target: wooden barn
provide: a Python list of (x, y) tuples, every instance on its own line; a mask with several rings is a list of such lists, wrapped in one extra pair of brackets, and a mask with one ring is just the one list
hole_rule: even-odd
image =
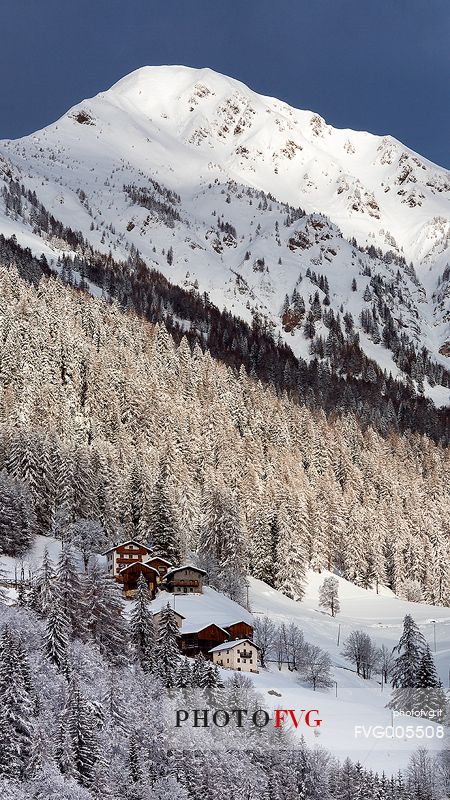
[(201, 653), (207, 658), (211, 660), (210, 650), (216, 646), (225, 642), (229, 639), (229, 635), (227, 631), (214, 623), (212, 623), (194, 630), (182, 631), (179, 641), (179, 645), (180, 649), (184, 655), (192, 657)]
[(135, 540), (129, 540), (113, 546), (103, 553), (107, 560), (107, 570), (109, 575), (117, 579), (122, 569), (131, 563), (142, 562), (148, 559), (151, 553), (151, 549), (143, 544)]
[(121, 569), (117, 579), (123, 586), (124, 593), (127, 598), (131, 598), (135, 596), (139, 579), (142, 574), (146, 581), (148, 589), (153, 600), (157, 590), (158, 572), (155, 568), (141, 562), (135, 562), (129, 564)]
[(231, 639), (244, 639), (253, 640), (253, 626), (247, 622), (241, 620), (234, 623), (224, 626), (225, 630), (229, 633)]
[(185, 593), (203, 593), (203, 580), (206, 572), (192, 565), (184, 565), (170, 570), (166, 573), (165, 586), (168, 592), (176, 594)]
[(158, 555), (154, 555), (144, 561), (146, 564), (158, 570), (159, 576), (158, 583), (162, 581), (165, 577), (168, 571), (171, 566), (170, 562)]

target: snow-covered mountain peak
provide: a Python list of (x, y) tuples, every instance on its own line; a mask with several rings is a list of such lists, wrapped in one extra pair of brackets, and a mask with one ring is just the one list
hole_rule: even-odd
[[(297, 110), (281, 100), (259, 95), (240, 82), (211, 70), (174, 66), (141, 67), (101, 93), (74, 106), (61, 119), (41, 131), (19, 140), (0, 142), (0, 178), (4, 183), (4, 211), (0, 202), (0, 232), (14, 234), (37, 251), (57, 254), (68, 245), (50, 239), (36, 221), (35, 200), (64, 225), (79, 231), (94, 248), (126, 260), (131, 248), (137, 249), (150, 267), (157, 267), (174, 282), (208, 292), (212, 300), (248, 320), (264, 318), (287, 339), (297, 355), (312, 356), (303, 325), (316, 293), (337, 316), (351, 315), (365, 352), (395, 374), (399, 374), (398, 355), (393, 360), (380, 337), (387, 313), (392, 317), (390, 324), (419, 351), (423, 346), (442, 367), (447, 367), (450, 330), (448, 271), (450, 232), (450, 173), (421, 157), (391, 137), (333, 128), (317, 112)], [(429, 389), (433, 398), (446, 403), (448, 390)], [(316, 334), (329, 335), (317, 318)], [(367, 298), (377, 296), (377, 309)]]

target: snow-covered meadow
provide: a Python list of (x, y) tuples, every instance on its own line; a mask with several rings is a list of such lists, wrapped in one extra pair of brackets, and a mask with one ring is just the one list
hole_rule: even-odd
[[(342, 654), (343, 642), (352, 631), (361, 630), (369, 634), (377, 646), (386, 645), (390, 650), (398, 643), (405, 615), (411, 614), (429, 644), (443, 685), (448, 688), (450, 679), (450, 609), (405, 601), (397, 597), (387, 587), (379, 586), (379, 592), (363, 589), (338, 576), (340, 611), (335, 618), (319, 607), (319, 587), (330, 573), (308, 571), (305, 594), (301, 602), (295, 602), (263, 582), (249, 578), (249, 609), (245, 608), (210, 587), (205, 587), (202, 595), (173, 595), (160, 591), (151, 605), (153, 612), (158, 611), (168, 603), (183, 616), (182, 631), (188, 632), (213, 622), (222, 627), (242, 620), (254, 623), (257, 618), (268, 616), (276, 625), (294, 623), (302, 629), (306, 641), (319, 646), (331, 655), (333, 686), (329, 689), (313, 689), (285, 666), (279, 669), (275, 660), (269, 660), (266, 667), (250, 677), (266, 708), (272, 712), (277, 708), (299, 710), (317, 709), (321, 723), (319, 727), (308, 727), (302, 721), (296, 732), (291, 723), (287, 726), (297, 735), (302, 735), (310, 746), (320, 745), (342, 760), (348, 755), (370, 769), (392, 773), (407, 766), (411, 753), (422, 745), (433, 751), (441, 751), (448, 743), (448, 732), (441, 738), (440, 725), (429, 720), (397, 716), (386, 706), (390, 697), (390, 687), (382, 684), (380, 675), (366, 681), (357, 675), (353, 666)], [(20, 561), (4, 556), (2, 560), (3, 574), (11, 581), (23, 571), (26, 577), (39, 568), (45, 547), (55, 562), (61, 551), (60, 541), (39, 535), (31, 548)], [(134, 602), (124, 600), (125, 614), (129, 616)], [(15, 601), (17, 592), (12, 588), (8, 588), (10, 603)], [(406, 728), (413, 725), (415, 735), (410, 739), (411, 732)], [(393, 724), (395, 729), (394, 739), (389, 729)], [(230, 673), (225, 670), (220, 670), (225, 678)], [(81, 553), (78, 561), (82, 570)]]

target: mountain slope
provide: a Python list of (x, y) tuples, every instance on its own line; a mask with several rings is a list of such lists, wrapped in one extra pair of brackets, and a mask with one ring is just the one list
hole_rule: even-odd
[[(145, 67), (127, 76), (107, 91), (74, 107), (56, 123), (30, 137), (0, 143), (0, 175), (4, 180), (4, 212), (0, 207), (0, 231), (56, 258), (71, 245), (48, 234), (36, 209), (36, 201), (65, 225), (79, 231), (97, 249), (122, 259), (137, 248), (148, 265), (162, 270), (173, 282), (207, 292), (213, 301), (251, 322), (256, 315), (282, 334), (297, 355), (330, 358), (324, 344), (330, 332), (322, 311), (351, 316), (365, 352), (394, 375), (408, 374), (418, 389), (423, 390), (439, 404), (448, 402), (449, 283), (448, 260), (450, 179), (448, 173), (413, 153), (392, 138), (330, 128), (317, 114), (296, 110), (279, 101), (257, 95), (241, 83), (208, 70), (196, 70), (183, 67)], [(439, 368), (431, 369), (427, 363), (428, 353)], [(308, 312), (315, 328), (308, 336)]]
[[(303, 738), (309, 748), (319, 745), (342, 761), (349, 755), (369, 768), (390, 774), (407, 767), (424, 725), (435, 727), (431, 719), (398, 717), (394, 721), (400, 726), (410, 725), (416, 729), (416, 737), (378, 738), (372, 727), (392, 725), (392, 712), (387, 706), (391, 690), (389, 685), (380, 685), (381, 677), (378, 673), (366, 680), (357, 675), (353, 665), (342, 655), (343, 643), (353, 630), (365, 631), (378, 646), (384, 645), (390, 652), (400, 639), (404, 614), (411, 614), (431, 648), (442, 682), (446, 684), (448, 676), (448, 651), (450, 643), (450, 608), (435, 608), (399, 599), (384, 587), (380, 587), (380, 594), (357, 587), (338, 576), (341, 613), (333, 618), (318, 605), (319, 586), (330, 573), (308, 571), (305, 595), (302, 602), (295, 602), (260, 580), (249, 578), (249, 600), (251, 613), (207, 585), (202, 595), (175, 595), (159, 592), (150, 607), (154, 613), (169, 603), (184, 616), (182, 632), (213, 622), (223, 626), (243, 618), (255, 626), (266, 616), (278, 627), (297, 625), (307, 640), (331, 655), (333, 685), (328, 689), (314, 690), (300, 675), (298, 669), (288, 669), (293, 648), (291, 643), (281, 651), (277, 640), (265, 652), (265, 667), (250, 677), (265, 707), (273, 714), (276, 708), (318, 709), (322, 721), (319, 729), (302, 725), (291, 734)], [(38, 536), (30, 549), (19, 560), (4, 557), (3, 564), (9, 581), (14, 584), (21, 569), (26, 577), (39, 574), (45, 548), (56, 565), (61, 552), (61, 542), (51, 537)], [(23, 610), (0, 605), (0, 619), (12, 621), (16, 630), (33, 624), (33, 636), (26, 636), (27, 646), (39, 645), (40, 621), (35, 617), (27, 618)], [(103, 699), (101, 689), (109, 670), (101, 671), (97, 663), (97, 679), (89, 682), (88, 687), (101, 706)], [(436, 727), (432, 736), (428, 727), (427, 749), (437, 754), (444, 748)], [(7, 588), (9, 604), (17, 601), (17, 591), (11, 586)], [(124, 614), (129, 619), (134, 604), (124, 600)], [(226, 682), (234, 673), (221, 669), (222, 680)], [(75, 548), (75, 558), (83, 572), (81, 553)], [(363, 724), (369, 733), (364, 737), (355, 733)], [(184, 696), (187, 709), (192, 698), (188, 690)], [(36, 675), (35, 687), (40, 689), (40, 676)], [(245, 698), (238, 691), (234, 700)], [(83, 678), (87, 666), (85, 650)], [(102, 556), (95, 556), (98, 563), (104, 562)], [(160, 689), (161, 701), (165, 694)], [(279, 669), (280, 654), (283, 662)]]
[[(182, 555), (197, 548), (206, 519), (219, 519), (233, 553), (257, 577), (292, 595), (301, 594), (302, 570), (309, 562), (314, 569), (336, 568), (350, 580), (364, 587), (382, 583), (407, 596), (412, 592), (432, 603), (448, 605), (450, 594), (448, 526), (449, 514), (448, 477), (449, 450), (418, 434), (380, 436), (370, 425), (360, 426), (354, 413), (327, 416), (313, 404), (301, 405), (248, 375), (243, 368), (238, 374), (196, 346), (192, 353), (185, 337), (177, 346), (163, 326), (155, 326), (47, 277), (36, 287), (20, 278), (15, 270), (0, 268), (0, 482), (7, 520), (10, 506), (21, 508), (19, 522), (2, 547), (6, 553), (17, 551), (34, 529), (47, 533), (79, 518), (98, 520), (111, 538), (151, 535), (161, 506), (154, 492), (157, 482), (165, 487), (165, 507), (173, 509), (173, 538)], [(216, 561), (235, 564), (227, 561), (222, 550)]]

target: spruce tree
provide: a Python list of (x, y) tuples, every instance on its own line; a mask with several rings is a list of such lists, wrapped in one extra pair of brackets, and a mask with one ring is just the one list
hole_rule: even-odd
[(179, 663), (179, 651), (177, 642), (179, 637), (179, 633), (174, 612), (168, 603), (167, 606), (161, 610), (159, 625), (158, 636), (155, 648), (154, 659), (154, 671), (162, 681), (166, 688), (170, 688), (176, 685), (176, 675)]
[(153, 653), (155, 642), (155, 632), (150, 605), (151, 599), (145, 579), (142, 574), (139, 578), (136, 596), (134, 605), (130, 619), (130, 636), (136, 659), (142, 668), (144, 672), (150, 672), (152, 667)]
[(181, 556), (180, 551), (180, 533), (168, 486), (167, 467), (163, 464), (151, 494), (150, 501), (150, 528), (148, 532), (153, 549), (156, 554), (166, 558), (171, 564), (179, 564)]
[(189, 688), (193, 685), (192, 681), (193, 681), (192, 669), (191, 668), (190, 663), (187, 658), (183, 658), (180, 663), (177, 670), (175, 684), (177, 688), (184, 689)]
[[(0, 754), (0, 774), (20, 780), (25, 777), (31, 755), (34, 732), (33, 722), (35, 714), (28, 659), (19, 639), (5, 625), (0, 640), (0, 752), (4, 746), (5, 751)], [(7, 764), (10, 757), (11, 763)]]
[(394, 649), (397, 654), (391, 673), (391, 681), (394, 693), (388, 707), (412, 711), (416, 707), (417, 678), (424, 654), (427, 646), (424, 638), (410, 614), (404, 617), (403, 632), (398, 644)]
[(208, 671), (207, 666), (207, 661), (203, 653), (199, 653), (195, 658), (192, 668), (192, 686), (200, 689), (206, 688)]
[(245, 556), (242, 531), (237, 504), (232, 492), (223, 486), (217, 486), (213, 485), (205, 490), (202, 505), (202, 521), (200, 533), (199, 550), (200, 562), (208, 573), (210, 583), (216, 589), (225, 593), (232, 599), (242, 604), (245, 600)]
[(141, 749), (136, 736), (132, 735), (130, 739), (128, 758), (129, 776), (132, 784), (141, 783), (143, 779), (143, 771), (141, 763)]
[(85, 599), (85, 587), (73, 553), (68, 545), (62, 549), (58, 562), (56, 572), (55, 590), (58, 596), (61, 609), (68, 622), (70, 636), (83, 639), (86, 634), (86, 623), (87, 611)]
[(277, 589), (287, 596), (295, 600), (301, 600), (304, 594), (305, 577), (307, 566), (307, 557), (305, 540), (300, 530), (293, 531), (288, 510), (288, 500), (284, 498), (277, 511), (277, 540), (276, 559), (277, 569), (275, 583)]
[(22, 762), (17, 751), (15, 743), (15, 732), (12, 724), (9, 718), (8, 709), (0, 703), (0, 778), (8, 779), (14, 781), (19, 781), (24, 771), (25, 766)]
[(256, 516), (253, 528), (254, 533), (251, 544), (251, 572), (252, 576), (273, 586), (274, 578), (274, 566), (272, 548), (272, 539), (269, 512), (263, 507), (260, 512)]
[(127, 625), (123, 613), (123, 606), (118, 585), (108, 576), (94, 560), (86, 577), (86, 619), (88, 628), (102, 655), (113, 664), (120, 664), (125, 662), (127, 657), (128, 633)]
[(75, 680), (72, 679), (69, 685), (69, 692), (66, 705), (61, 716), (60, 731), (56, 757), (61, 770), (65, 774), (73, 776), (82, 786), (88, 788), (93, 784), (100, 755), (96, 733), (96, 722), (87, 702), (81, 693)]
[(426, 649), (422, 656), (416, 679), (417, 690), (417, 702), (421, 708), (431, 712), (429, 716), (436, 721), (443, 721), (445, 718), (446, 702), (446, 696), (439, 678), (429, 646), (427, 645)]
[(33, 580), (28, 603), (31, 609), (41, 616), (46, 616), (55, 591), (55, 575), (53, 563), (49, 555), (48, 548), (45, 548), (40, 569)]
[(47, 609), (47, 614), (46, 629), (44, 641), (44, 651), (48, 659), (62, 672), (67, 672), (68, 666), (68, 652), (70, 632), (69, 622), (66, 616), (58, 595), (55, 595)]

